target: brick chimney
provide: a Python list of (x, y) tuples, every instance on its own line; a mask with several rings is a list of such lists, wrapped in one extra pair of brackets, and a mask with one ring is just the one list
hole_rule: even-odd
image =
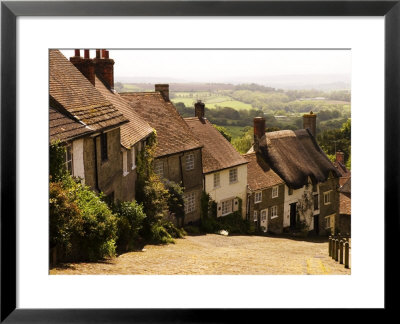
[(194, 108), (195, 106), (195, 117), (197, 117), (201, 120), (203, 120), (205, 116), (205, 104), (200, 100), (199, 100), (195, 103)]
[(155, 84), (155, 90), (156, 92), (160, 92), (165, 101), (169, 101), (169, 84)]
[(311, 111), (310, 112), (309, 114), (304, 114), (303, 117), (303, 128), (305, 129), (309, 129), (311, 133), (315, 138), (316, 136), (316, 117), (318, 116)]
[(110, 89), (114, 89), (114, 71), (113, 67), (115, 62), (114, 61), (114, 60), (109, 58), (109, 51), (104, 49), (100, 50), (101, 49), (96, 49), (96, 57), (97, 58), (93, 59), (96, 75), (97, 73)]
[(254, 150), (256, 153), (259, 149), (259, 144), (260, 140), (265, 134), (265, 128), (266, 130), (265, 123), (265, 118), (263, 117), (254, 117), (253, 121), (254, 123)]
[(70, 62), (88, 79), (94, 86), (95, 82), (95, 70), (94, 66), (93, 61), (94, 60), (90, 59), (89, 49), (85, 49), (84, 52), (84, 57), (83, 59), (80, 55), (80, 51), (79, 49), (75, 49), (75, 56), (71, 57), (70, 58)]
[(336, 154), (336, 162), (341, 162), (339, 163), (344, 164), (344, 153), (340, 151), (337, 151)]

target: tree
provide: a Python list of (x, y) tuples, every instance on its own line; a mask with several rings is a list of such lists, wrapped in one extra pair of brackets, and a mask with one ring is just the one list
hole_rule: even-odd
[(229, 141), (230, 142), (231, 142), (232, 136), (225, 127), (216, 125), (212, 125)]

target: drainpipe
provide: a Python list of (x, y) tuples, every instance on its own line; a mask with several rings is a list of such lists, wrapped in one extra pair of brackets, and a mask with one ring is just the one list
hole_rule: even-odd
[(94, 144), (94, 151), (95, 169), (95, 189), (100, 193), (101, 191), (99, 187), (98, 180), (98, 175), (97, 158), (97, 138), (100, 136), (98, 135), (93, 138)]

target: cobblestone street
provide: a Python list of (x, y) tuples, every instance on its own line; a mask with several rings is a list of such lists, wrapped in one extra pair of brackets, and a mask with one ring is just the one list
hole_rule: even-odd
[(145, 274), (154, 275), (168, 274), (172, 275), (195, 274), (203, 274), (210, 275), (214, 274), (229, 275), (233, 274), (260, 275), (270, 274), (275, 275), (284, 274), (299, 275), (303, 274), (330, 275), (349, 275), (351, 271), (333, 260), (328, 255), (328, 244), (327, 240), (319, 238), (305, 240), (282, 237), (240, 236), (224, 236), (213, 234), (194, 236), (187, 236), (183, 239), (177, 239), (175, 244), (163, 245), (146, 245), (143, 251), (125, 253), (111, 260), (98, 263), (76, 263), (66, 264), (50, 270), (50, 274), (58, 275), (113, 274)]

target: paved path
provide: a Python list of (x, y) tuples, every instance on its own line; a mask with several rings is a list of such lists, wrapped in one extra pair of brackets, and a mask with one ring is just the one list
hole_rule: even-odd
[(328, 256), (328, 241), (308, 241), (278, 237), (246, 236), (224, 236), (212, 234), (196, 236), (188, 236), (183, 239), (177, 239), (175, 244), (163, 245), (158, 246), (152, 245), (145, 246), (144, 251), (125, 253), (114, 259), (99, 263), (79, 263), (69, 264), (50, 270), (50, 274), (147, 274), (151, 275), (162, 274), (178, 275), (183, 274), (244, 274), (248, 275), (283, 274), (314, 274), (318, 275), (335, 274), (349, 275), (351, 271), (333, 260)]

